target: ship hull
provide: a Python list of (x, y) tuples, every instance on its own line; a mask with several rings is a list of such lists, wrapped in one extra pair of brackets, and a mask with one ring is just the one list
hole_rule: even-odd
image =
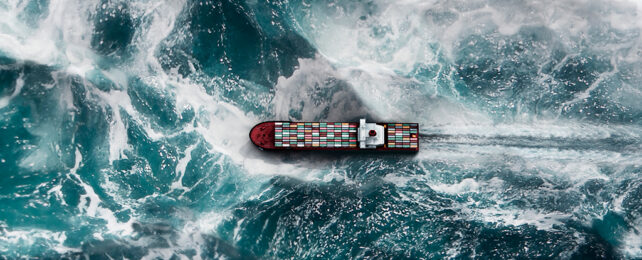
[(380, 151), (403, 152), (416, 152), (419, 150), (418, 133), (418, 124), (414, 123), (375, 123), (384, 127), (384, 133), (385, 135), (384, 144), (374, 148), (360, 148), (358, 139), (359, 123), (349, 122), (299, 122), (277, 121), (269, 121), (260, 123), (253, 127), (249, 134), (251, 140), (259, 149), (266, 150), (297, 150), (340, 151)]

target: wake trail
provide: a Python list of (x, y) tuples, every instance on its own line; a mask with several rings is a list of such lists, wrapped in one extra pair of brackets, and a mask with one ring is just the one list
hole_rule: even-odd
[(561, 137), (512, 136), (506, 135), (486, 136), (470, 134), (451, 134), (419, 133), (419, 142), (424, 145), (443, 145), (447, 144), (454, 145), (487, 146), (495, 146), (524, 148), (547, 149), (572, 150), (597, 150), (624, 153), (640, 153), (642, 150), (642, 142), (636, 138), (625, 136), (618, 136), (587, 138)]

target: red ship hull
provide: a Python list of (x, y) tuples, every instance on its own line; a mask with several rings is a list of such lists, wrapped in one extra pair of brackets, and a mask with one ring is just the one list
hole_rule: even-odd
[(262, 150), (309, 150), (332, 151), (349, 151), (368, 150), (385, 151), (408, 152), (415, 152), (419, 150), (418, 133), (418, 124), (414, 123), (375, 123), (383, 127), (385, 134), (384, 144), (373, 148), (360, 148), (358, 139), (357, 139), (359, 123), (338, 123), (316, 122), (300, 122), (270, 121), (260, 123), (253, 127), (249, 134), (251, 141)]

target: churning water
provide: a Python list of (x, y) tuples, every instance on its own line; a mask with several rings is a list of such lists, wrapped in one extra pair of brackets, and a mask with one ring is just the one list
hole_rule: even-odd
[[(533, 1), (501, 0), (308, 1), (68, 0), (0, 0), (0, 254), (7, 258), (27, 257), (158, 258), (188, 259), (209, 258), (397, 258), (642, 258), (642, 7), (639, 2), (591, 0)], [(364, 116), (372, 120), (421, 123), (421, 151), (415, 155), (260, 153), (247, 139), (250, 127), (263, 120), (349, 121)]]

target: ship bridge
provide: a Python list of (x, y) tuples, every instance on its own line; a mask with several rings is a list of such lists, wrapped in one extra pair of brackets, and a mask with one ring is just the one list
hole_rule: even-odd
[(358, 135), (359, 147), (362, 149), (375, 149), (379, 146), (385, 145), (385, 130), (383, 126), (375, 123), (367, 123), (365, 119), (360, 119), (358, 131)]

